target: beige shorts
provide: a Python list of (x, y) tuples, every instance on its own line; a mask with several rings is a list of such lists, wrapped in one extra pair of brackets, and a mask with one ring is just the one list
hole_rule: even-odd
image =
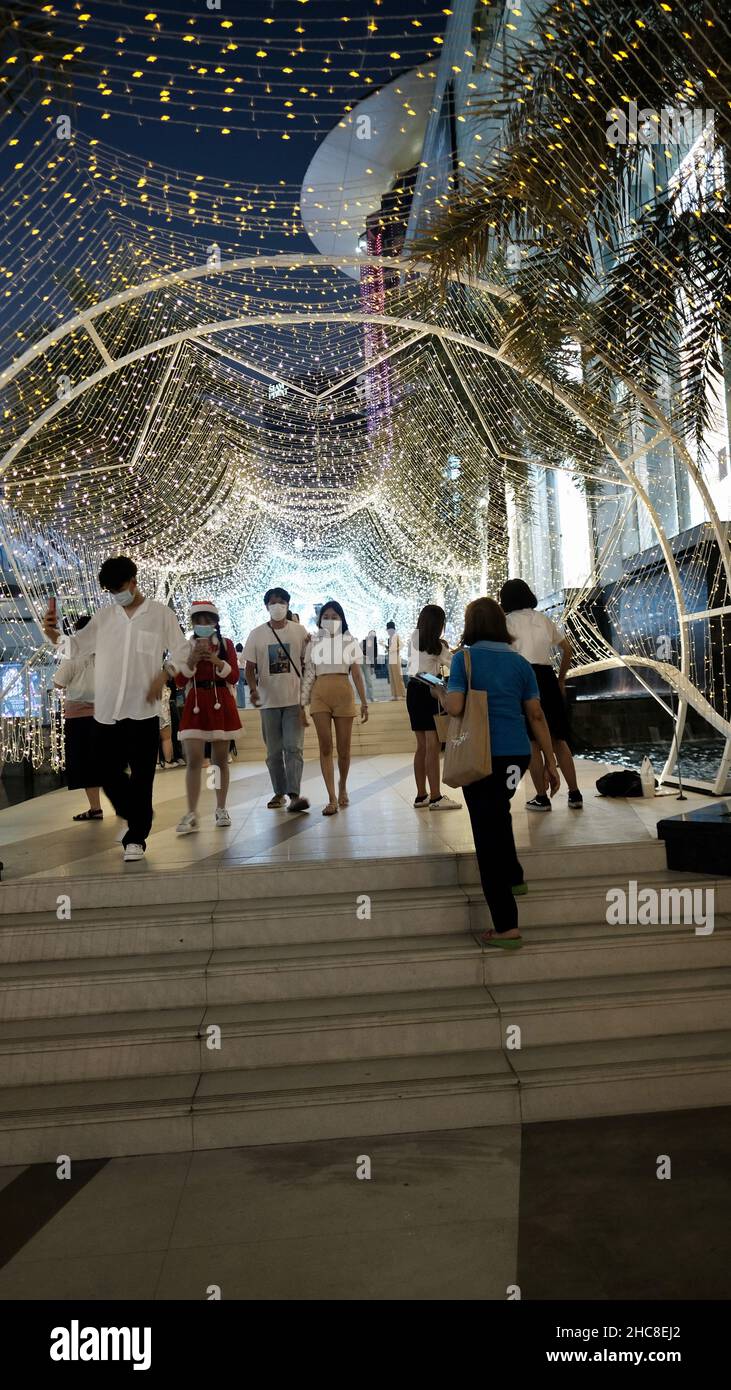
[(357, 714), (353, 690), (349, 676), (344, 673), (317, 676), (312, 689), (310, 707), (311, 714), (328, 713), (335, 717), (355, 718)]

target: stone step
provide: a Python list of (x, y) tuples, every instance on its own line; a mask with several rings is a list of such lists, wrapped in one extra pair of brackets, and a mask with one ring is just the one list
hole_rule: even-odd
[(581, 1044), (601, 1039), (656, 1036), (675, 1031), (690, 1033), (724, 1029), (731, 1017), (731, 968), (694, 969), (692, 976), (664, 971), (651, 972), (634, 976), (610, 976), (572, 982), (554, 980), (489, 983), (489, 994), (499, 1008), (502, 1026), (518, 1025), (521, 1029), (523, 1048), (555, 1043)]
[(592, 925), (541, 927), (519, 954), (482, 950), (475, 936), (461, 933), (375, 938), (366, 932), (363, 939), (259, 945), (203, 951), (170, 952), (139, 957), (73, 958), (5, 965), (0, 983), (0, 1018), (4, 1022), (251, 1002), (374, 994), (509, 983), (576, 980), (615, 975), (621, 962), (628, 980), (638, 973), (690, 971), (731, 965), (731, 929), (722, 920), (711, 937), (698, 937), (684, 925), (650, 928), (602, 928)]
[(521, 952), (509, 952), (488, 948), (484, 958), (486, 987), (499, 982), (510, 983), (579, 980), (616, 975), (621, 965), (627, 978), (658, 971), (689, 973), (699, 968), (731, 967), (731, 919), (721, 918), (716, 921), (713, 934), (705, 937), (695, 936), (694, 928), (678, 924), (650, 927), (610, 927), (605, 924), (564, 924), (531, 928)]
[(81, 1159), (285, 1142), (412, 1132), (722, 1105), (731, 1103), (731, 1032), (718, 1032), (584, 1043), (581, 1048), (553, 1045), (514, 1052), (458, 1053), (200, 1074), (196, 1069), (174, 1075), (20, 1086), (0, 1096), (0, 1165), (53, 1162), (61, 1151)]
[[(0, 1087), (116, 1076), (150, 1075), (197, 1069), (201, 1072), (394, 1056), (499, 1048), (508, 1026), (519, 1025), (526, 1045), (654, 1036), (680, 1029), (689, 1033), (721, 1029), (731, 1015), (731, 969), (696, 969), (690, 977), (680, 972), (648, 972), (633, 978), (610, 976), (588, 979), (509, 982), (491, 980), (487, 986), (468, 985), (458, 988), (395, 990), (382, 993), (199, 1005), (47, 1019), (21, 1019), (4, 1024), (0, 1047)], [(221, 1049), (209, 1048), (207, 1030), (214, 1025), (221, 1029)]]
[[(527, 879), (529, 890), (527, 894), (517, 898), (520, 931), (528, 932), (537, 927), (555, 924), (606, 923), (610, 891), (621, 888), (628, 893), (628, 878), (625, 874), (571, 880), (570, 885), (565, 881)], [(663, 870), (643, 873), (636, 880), (640, 889), (680, 889), (690, 887), (713, 892), (713, 917), (731, 913), (731, 879), (721, 881), (699, 875), (680, 874), (676, 871)], [(478, 883), (468, 885), (465, 880), (467, 868), (462, 879), (470, 900), (470, 925), (474, 931), (483, 931), (490, 926), (489, 912)], [(701, 901), (701, 915), (705, 918), (707, 909), (705, 896)], [(680, 916), (683, 909), (680, 899)]]
[[(419, 887), (372, 890), (373, 876), (354, 871), (354, 891), (306, 895), (306, 875), (294, 911), (291, 897), (266, 897), (264, 888), (290, 878), (291, 864), (253, 879), (251, 899), (214, 901), (210, 896), (181, 910), (169, 904), (143, 904), (136, 908), (76, 908), (82, 890), (74, 890), (72, 918), (59, 921), (53, 911), (5, 915), (0, 924), (0, 967), (19, 963), (180, 953), (229, 948), (411, 936), (458, 935), (470, 929), (478, 933), (489, 925), (488, 912), (478, 883), (448, 884), (458, 874), (465, 880), (477, 874), (477, 866), (465, 857), (457, 866), (453, 860), (431, 875), (424, 860)], [(552, 925), (566, 927), (592, 922), (597, 926), (607, 925), (607, 879), (574, 879), (568, 893), (565, 880), (531, 878), (529, 894), (518, 899), (520, 924), (530, 938), (535, 930)], [(716, 920), (731, 910), (731, 886), (700, 878), (697, 884), (714, 889)], [(683, 886), (689, 880), (664, 870), (645, 874), (638, 882), (656, 888)], [(203, 872), (191, 877), (191, 893), (202, 888)], [(425, 889), (423, 879), (435, 878), (432, 888)], [(629, 928), (617, 928), (621, 940)], [(365, 883), (371, 891), (363, 897)], [(642, 927), (641, 936), (652, 929)]]
[[(120, 1076), (145, 1076), (168, 1072), (282, 1065), (313, 1061), (348, 1060), (363, 1057), (474, 1050), (500, 1046), (496, 1008), (482, 987), (325, 999), (303, 999), (177, 1009), (166, 1009), (51, 1019), (21, 1020), (4, 1024), (0, 1044), (0, 1086)], [(221, 1050), (207, 1047), (208, 1027), (221, 1028)]]
[[(473, 848), (465, 841), (465, 849), (428, 852), (419, 855), (339, 856), (336, 851), (324, 861), (313, 857), (227, 863), (209, 868), (205, 863), (181, 869), (157, 870), (145, 863), (146, 872), (75, 878), (67, 883), (55, 876), (3, 882), (0, 904), (0, 960), (19, 959), (12, 935), (24, 924), (32, 929), (56, 926), (59, 892), (70, 894), (72, 917), (60, 923), (68, 934), (88, 920), (81, 915), (100, 908), (106, 920), (123, 923), (141, 909), (179, 911), (183, 921), (215, 911), (237, 912), (241, 904), (270, 905), (272, 900), (287, 901), (301, 907), (308, 898), (327, 903), (339, 896), (342, 902), (367, 892), (376, 903), (384, 893), (438, 891), (463, 885), (477, 889), (479, 878)], [(536, 898), (541, 880), (553, 880), (567, 899), (575, 899), (593, 876), (609, 887), (633, 877), (644, 882), (660, 881), (657, 875), (665, 873), (665, 883), (712, 883), (701, 876), (666, 873), (664, 845), (656, 840), (640, 840), (625, 845), (587, 844), (573, 848), (569, 859), (561, 846), (521, 851), (521, 861), (532, 892), (521, 900), (521, 910)], [(719, 884), (731, 903), (731, 879)], [(343, 884), (347, 883), (351, 892), (343, 894)]]

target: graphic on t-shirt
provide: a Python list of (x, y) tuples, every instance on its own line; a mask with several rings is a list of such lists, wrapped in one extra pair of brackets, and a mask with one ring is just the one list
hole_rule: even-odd
[(289, 658), (289, 644), (287, 643), (280, 645), (277, 643), (268, 645), (269, 663), (269, 674), (272, 675), (289, 673), (292, 670)]

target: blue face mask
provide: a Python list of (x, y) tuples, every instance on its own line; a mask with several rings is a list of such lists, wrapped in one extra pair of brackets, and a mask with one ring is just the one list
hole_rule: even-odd
[(134, 598), (134, 594), (129, 590), (121, 590), (120, 592), (114, 593), (111, 596), (114, 602), (122, 606), (127, 606), (133, 602)]
[(215, 625), (194, 624), (193, 631), (196, 637), (203, 638), (209, 638), (215, 634)]

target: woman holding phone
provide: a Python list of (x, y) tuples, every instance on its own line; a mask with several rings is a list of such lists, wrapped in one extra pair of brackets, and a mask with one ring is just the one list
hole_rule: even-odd
[(408, 669), (410, 678), (406, 690), (406, 703), (412, 730), (415, 734), (417, 746), (414, 756), (414, 772), (417, 794), (413, 804), (415, 809), (436, 810), (460, 809), (462, 803), (442, 794), (440, 787), (440, 745), (434, 722), (434, 715), (440, 713), (437, 684), (431, 685), (424, 677), (435, 679), (448, 672), (451, 664), (451, 652), (443, 636), (446, 619), (445, 611), (437, 605), (430, 604), (423, 607), (409, 641)]
[(188, 810), (175, 829), (178, 836), (193, 833), (199, 829), (197, 809), (200, 792), (202, 767), (206, 742), (210, 743), (213, 763), (217, 769), (215, 825), (224, 829), (232, 824), (226, 805), (229, 782), (228, 759), (229, 742), (233, 733), (242, 727), (232, 689), (238, 681), (238, 664), (233, 640), (221, 636), (218, 608), (211, 600), (193, 602), (190, 612), (193, 633), (186, 662), (182, 663), (177, 680), (186, 687), (186, 699), (180, 720), (179, 737), (186, 750), (186, 787)]

